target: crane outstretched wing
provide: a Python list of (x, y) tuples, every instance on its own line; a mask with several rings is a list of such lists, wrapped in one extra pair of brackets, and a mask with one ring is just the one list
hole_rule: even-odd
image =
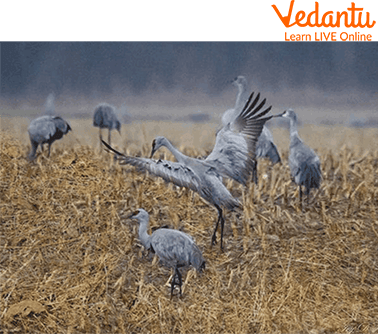
[(260, 112), (267, 100), (263, 99), (259, 104), (260, 93), (253, 99), (254, 92), (252, 93), (246, 103), (239, 115), (230, 123), (225, 126), (218, 132), (215, 145), (211, 154), (207, 157), (206, 162), (215, 167), (220, 174), (234, 179), (240, 183), (245, 185), (254, 166), (256, 146), (259, 137), (262, 131), (264, 125), (272, 116), (263, 117), (271, 110), (271, 106)]
[(202, 185), (199, 176), (189, 167), (177, 162), (162, 160), (156, 160), (139, 157), (133, 157), (127, 156), (117, 151), (104, 141), (102, 139), (102, 142), (108, 150), (115, 153), (121, 165), (132, 165), (139, 171), (144, 172), (148, 172), (154, 175), (162, 178), (166, 181), (181, 187), (185, 187), (202, 194), (208, 190)]

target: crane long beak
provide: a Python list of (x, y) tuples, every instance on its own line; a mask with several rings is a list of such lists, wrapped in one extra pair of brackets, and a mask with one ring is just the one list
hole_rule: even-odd
[(132, 219), (140, 212), (137, 211), (135, 212), (133, 212), (126, 217), (126, 219)]
[(156, 151), (157, 150), (153, 147), (150, 155), (150, 159), (151, 159)]
[(286, 111), (283, 112), (279, 114), (273, 115), (273, 117), (282, 117)]

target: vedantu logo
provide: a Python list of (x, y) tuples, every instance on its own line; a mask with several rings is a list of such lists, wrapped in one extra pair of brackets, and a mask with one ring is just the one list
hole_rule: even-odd
[[(300, 10), (296, 13), (293, 23), (291, 20), (294, 8), (295, 0), (290, 0), (289, 10), (286, 16), (283, 16), (278, 8), (274, 3), (272, 7), (281, 21), (285, 28), (290, 28), (296, 25), (299, 27), (322, 28), (340, 28), (342, 20), (345, 28), (366, 28), (370, 29), (374, 27), (376, 23), (376, 20), (371, 21), (370, 16), (370, 12), (367, 11), (365, 15), (365, 21), (361, 15), (365, 8), (363, 7), (356, 7), (355, 3), (352, 1), (350, 7), (343, 11), (336, 11), (336, 13), (332, 10), (326, 11), (320, 18), (319, 9), (319, 2), (315, 0), (315, 9), (307, 14), (304, 10)], [(356, 31), (355, 33), (351, 34), (347, 32), (340, 32), (340, 40), (345, 41), (372, 41), (372, 34), (362, 34)], [(287, 33), (285, 31), (285, 41), (311, 41), (311, 34), (291, 34), (289, 39)], [(327, 40), (337, 41), (337, 32), (330, 32), (327, 34), (322, 32), (318, 35), (315, 31), (315, 41), (318, 41)]]

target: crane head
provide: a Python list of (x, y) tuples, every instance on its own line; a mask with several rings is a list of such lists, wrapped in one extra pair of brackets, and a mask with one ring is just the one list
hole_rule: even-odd
[(273, 116), (274, 117), (282, 117), (292, 119), (296, 121), (297, 117), (295, 113), (292, 109), (288, 109), (281, 113)]
[(150, 156), (150, 160), (151, 159), (156, 151), (155, 146), (156, 148), (156, 139), (154, 139), (152, 143), (152, 148)]
[(121, 124), (117, 119), (116, 123), (116, 127), (115, 127), (119, 133), (120, 135), (121, 133)]
[(148, 212), (143, 209), (139, 208), (141, 209), (139, 209), (135, 211), (126, 218), (129, 219), (135, 219), (139, 220), (148, 219), (149, 217), (149, 216)]
[(152, 143), (152, 149), (151, 153), (150, 158), (151, 159), (156, 151), (162, 146), (165, 146), (166, 139), (163, 137), (159, 136), (155, 138)]
[(247, 81), (245, 77), (240, 75), (236, 77), (232, 80), (231, 84), (232, 82), (232, 84), (237, 87), (240, 86), (244, 86), (244, 88), (247, 84)]

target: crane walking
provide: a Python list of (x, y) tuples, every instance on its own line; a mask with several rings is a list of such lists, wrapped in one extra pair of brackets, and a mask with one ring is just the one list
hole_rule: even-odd
[[(215, 145), (212, 152), (205, 160), (201, 160), (186, 156), (173, 146), (169, 140), (164, 137), (156, 137), (152, 144), (152, 150), (150, 159), (126, 156), (119, 152), (103, 141), (104, 145), (111, 151), (117, 154), (120, 164), (129, 164), (135, 166), (139, 171), (148, 172), (176, 185), (182, 187), (186, 187), (196, 192), (218, 210), (218, 218), (212, 238), (212, 245), (216, 244), (216, 233), (219, 223), (221, 224), (221, 239), (220, 246), (223, 250), (223, 238), (224, 220), (222, 207), (231, 210), (241, 206), (240, 202), (233, 197), (222, 181), (223, 177), (231, 178), (242, 184), (246, 185), (255, 162), (255, 156), (256, 144), (265, 122), (273, 116), (264, 116), (270, 111), (271, 106), (259, 113), (266, 101), (265, 99), (259, 103), (260, 93), (253, 99), (253, 92), (238, 116), (231, 122), (226, 125), (217, 133)], [(163, 146), (171, 151), (177, 162), (161, 160), (156, 161), (151, 159), (157, 150)]]
[(60, 139), (67, 133), (72, 130), (69, 124), (64, 120), (60, 117), (56, 116), (45, 115), (37, 118), (32, 121), (28, 127), (28, 131), (31, 143), (31, 151), (29, 155), (29, 159), (33, 160), (35, 158), (37, 149), (39, 144), (43, 152), (43, 144), (48, 143), (48, 155), (50, 158), (50, 152), (52, 143), (56, 140)]
[(177, 230), (164, 228), (156, 230), (150, 235), (147, 232), (149, 224), (149, 214), (143, 209), (139, 209), (127, 218), (136, 219), (139, 223), (139, 239), (145, 248), (157, 254), (163, 264), (173, 268), (175, 273), (172, 279), (171, 286), (171, 297), (172, 299), (174, 287), (179, 285), (181, 297), (182, 277), (179, 268), (192, 265), (197, 271), (201, 272), (205, 267), (205, 261), (200, 250), (194, 241), (192, 237), (185, 233)]
[(282, 117), (290, 119), (290, 141), (289, 164), (291, 175), (294, 181), (299, 187), (299, 198), (303, 209), (302, 196), (302, 186), (306, 187), (307, 203), (308, 205), (309, 201), (310, 188), (319, 188), (321, 181), (321, 167), (320, 160), (316, 153), (302, 141), (298, 134), (297, 127), (297, 115), (293, 110), (289, 109), (274, 117)]

